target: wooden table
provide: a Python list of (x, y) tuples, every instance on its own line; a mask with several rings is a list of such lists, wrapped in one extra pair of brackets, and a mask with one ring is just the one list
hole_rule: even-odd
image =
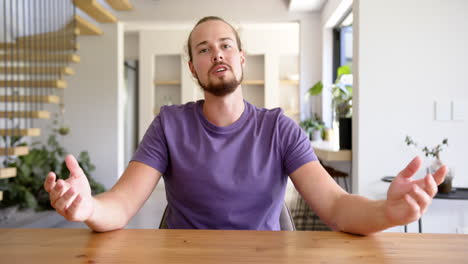
[(105, 233), (94, 233), (86, 229), (0, 229), (0, 263), (7, 263), (162, 263), (166, 264), (177, 263), (294, 263), (435, 263), (468, 263), (468, 235), (454, 234), (424, 234), (382, 233), (364, 237), (335, 232), (291, 231), (219, 231), (197, 230), (157, 230), (127, 229)]

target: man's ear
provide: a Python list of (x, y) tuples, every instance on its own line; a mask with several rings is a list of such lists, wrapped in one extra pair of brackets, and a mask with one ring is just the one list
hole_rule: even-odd
[(189, 60), (188, 65), (193, 77), (197, 79), (198, 79), (196, 73), (195, 69), (193, 65), (193, 63), (194, 62), (190, 61)]
[(245, 67), (245, 63), (246, 59), (245, 58), (245, 54), (244, 50), (241, 50), (240, 53), (240, 57), (242, 68), (243, 68)]

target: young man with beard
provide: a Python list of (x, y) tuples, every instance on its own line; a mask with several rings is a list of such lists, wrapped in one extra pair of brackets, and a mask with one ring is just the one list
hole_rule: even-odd
[(167, 225), (172, 228), (279, 230), (279, 218), (288, 175), (302, 196), (323, 221), (335, 230), (359, 234), (369, 234), (397, 225), (403, 225), (416, 220), (424, 213), (445, 176), (446, 168), (442, 167), (434, 174), (418, 180), (410, 179), (421, 166), (421, 158), (415, 158), (398, 175), (389, 188), (386, 200), (373, 201), (364, 197), (347, 193), (334, 181), (317, 160), (309, 141), (298, 125), (284, 115), (280, 109), (267, 110), (255, 107), (243, 99), (241, 84), (245, 62), (245, 56), (237, 33), (231, 25), (217, 17), (207, 17), (200, 20), (193, 29), (188, 39), (189, 68), (204, 92), (205, 100), (174, 106), (164, 106), (151, 124), (127, 169), (113, 188), (107, 192), (92, 198), (86, 178), (73, 156), (67, 156), (66, 163), (71, 172), (69, 179), (55, 181), (55, 174), (50, 172), (45, 182), (45, 189), (49, 192), (52, 206), (69, 221), (84, 221), (94, 231), (106, 231), (123, 228), (145, 202), (163, 175), (166, 189), (168, 204)]

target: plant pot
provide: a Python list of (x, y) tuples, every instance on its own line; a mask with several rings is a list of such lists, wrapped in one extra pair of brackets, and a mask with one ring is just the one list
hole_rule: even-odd
[(339, 118), (339, 141), (340, 149), (352, 149), (352, 118)]
[(323, 135), (323, 140), (326, 141), (331, 141), (332, 139), (333, 130), (330, 128), (326, 128), (325, 130), (324, 128)]
[(322, 140), (321, 134), (321, 130), (313, 130), (311, 133), (311, 140), (314, 141), (318, 141)]

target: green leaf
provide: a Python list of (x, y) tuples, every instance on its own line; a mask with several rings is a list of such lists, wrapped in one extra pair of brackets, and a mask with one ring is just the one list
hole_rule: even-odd
[(30, 166), (28, 164), (24, 163), (17, 168), (18, 172), (22, 177), (27, 178), (31, 177), (31, 174), (32, 170)]
[(323, 85), (322, 81), (319, 81), (311, 87), (308, 91), (310, 95), (314, 96), (319, 94), (322, 93), (323, 89)]
[(36, 208), (37, 204), (37, 200), (36, 199), (32, 193), (28, 191), (26, 191), (25, 194), (25, 206), (28, 208)]
[(343, 75), (347, 74), (351, 74), (351, 68), (347, 65), (346, 65), (339, 67), (337, 70), (337, 79), (338, 79)]

